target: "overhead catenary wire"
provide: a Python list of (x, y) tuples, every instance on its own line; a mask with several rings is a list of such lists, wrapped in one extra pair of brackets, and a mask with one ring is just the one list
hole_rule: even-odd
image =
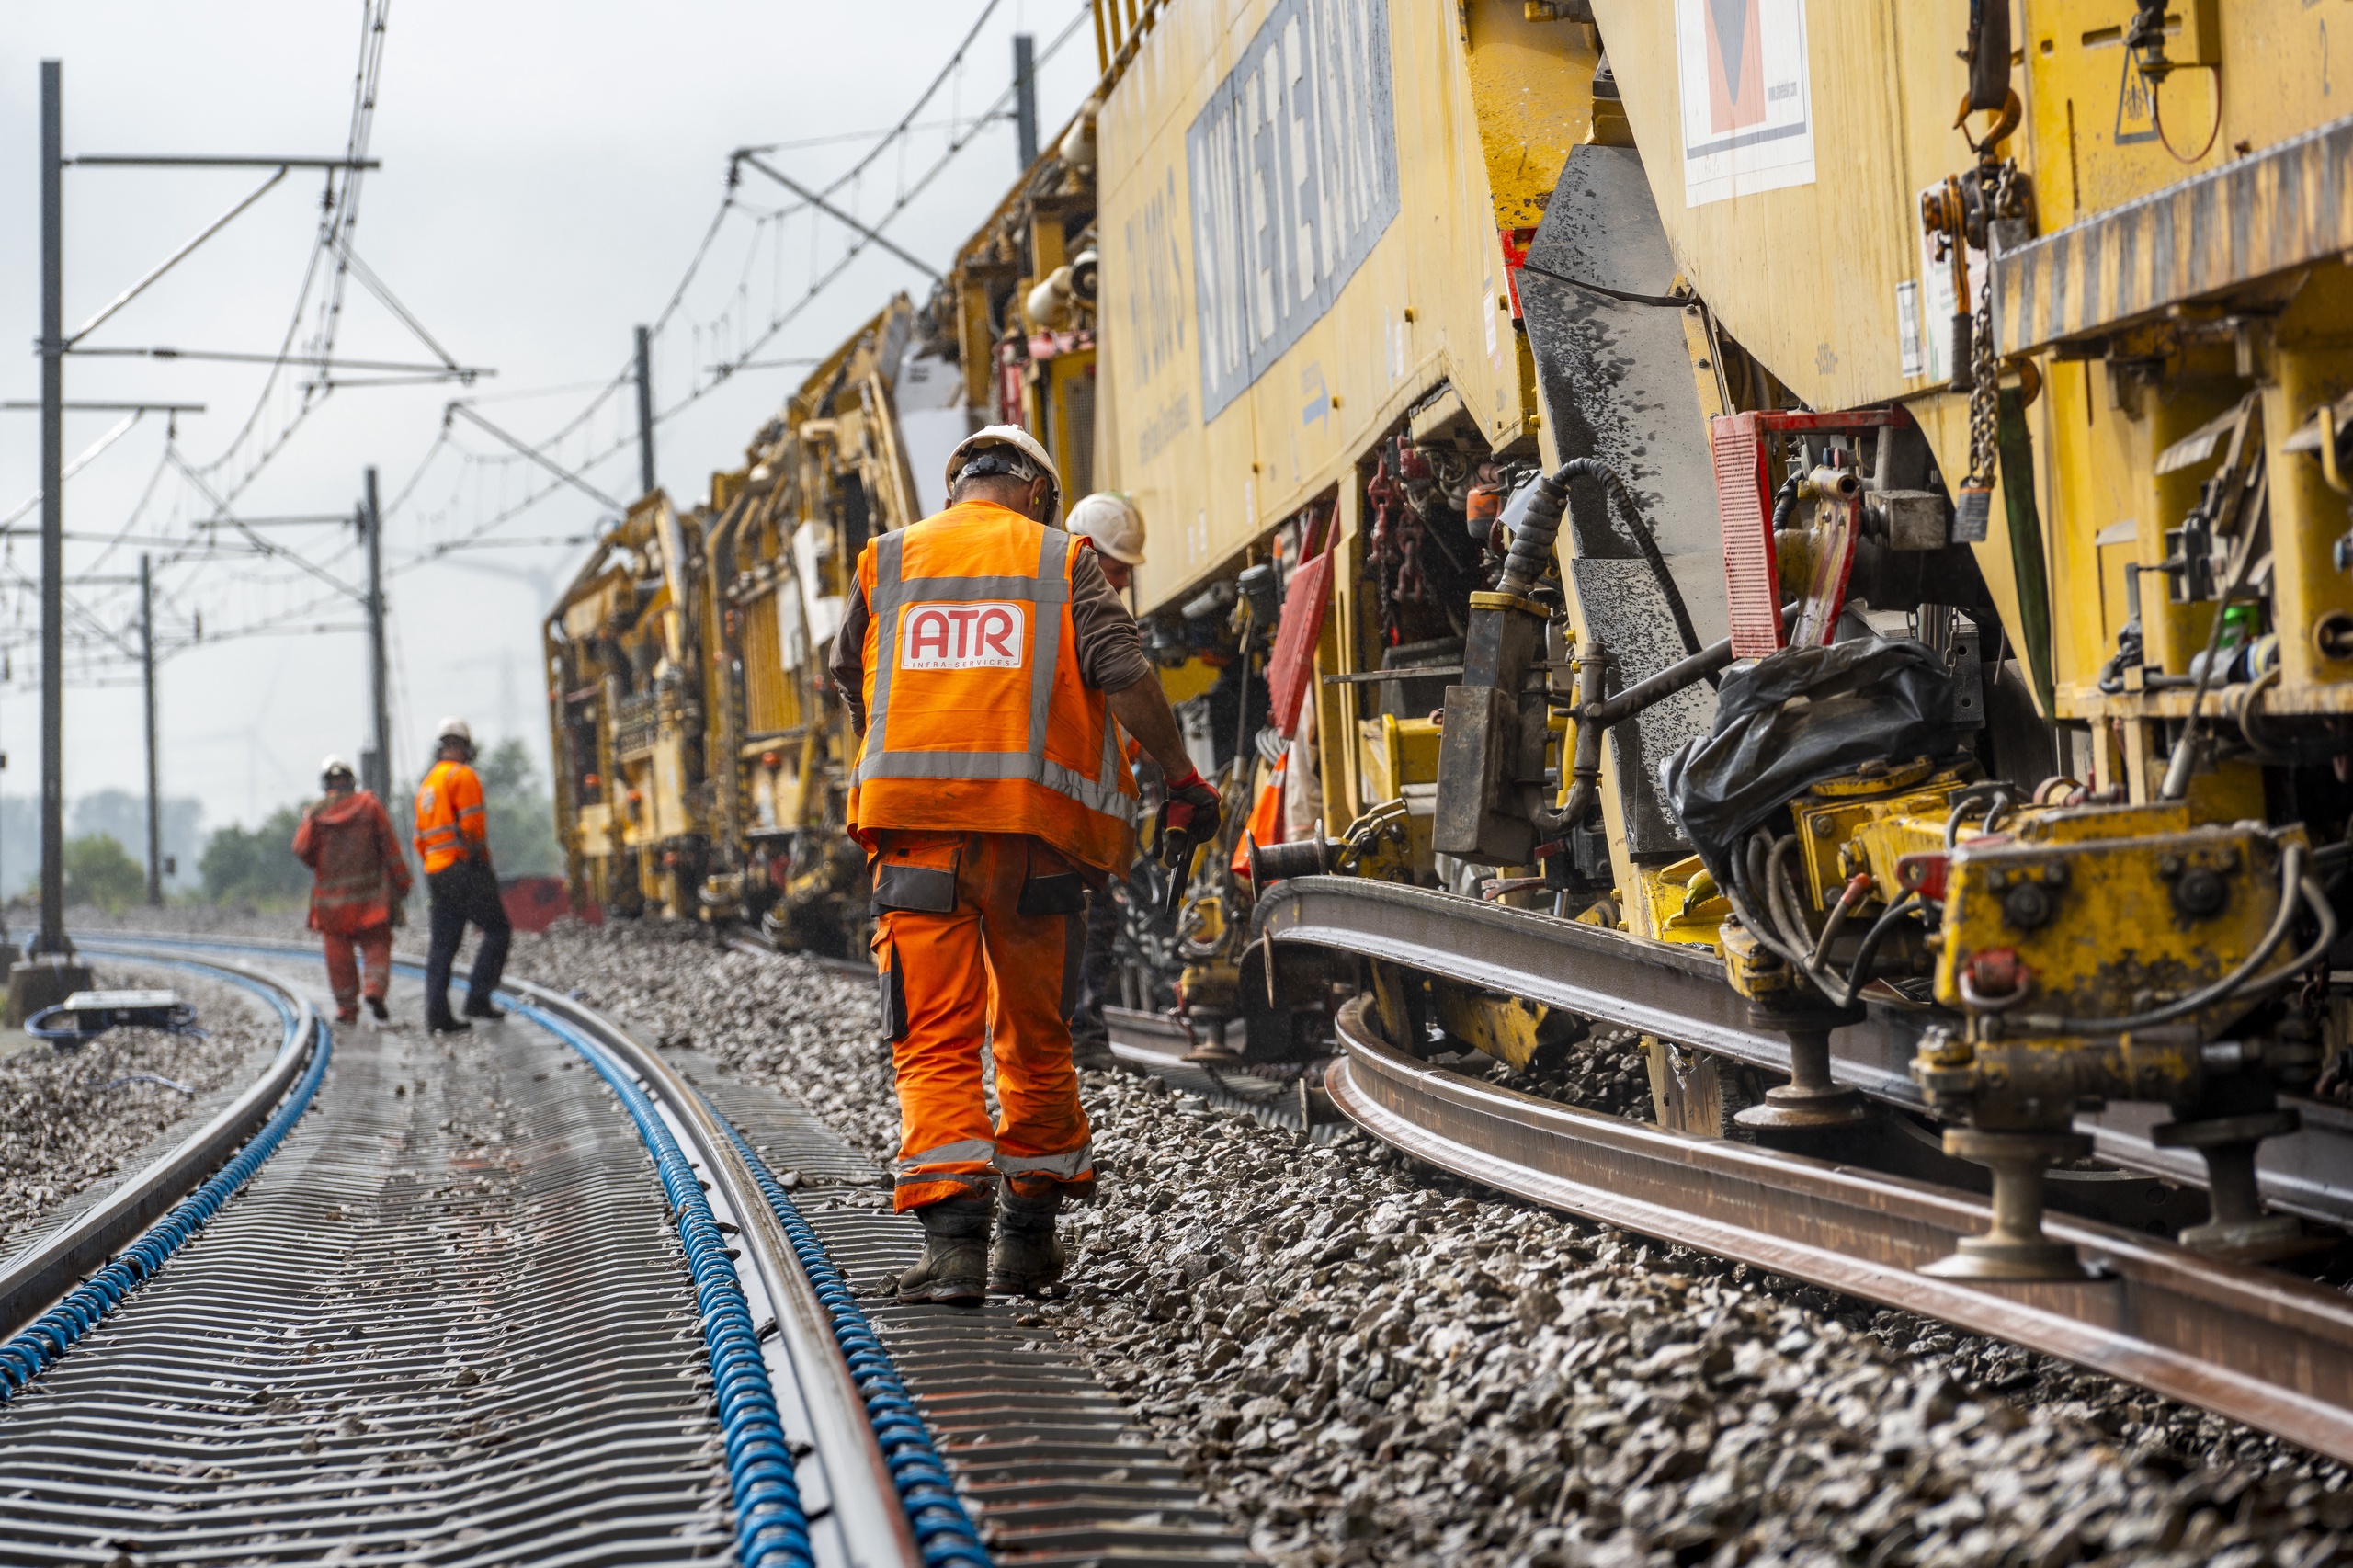
[[(708, 374), (654, 416), (657, 427), (702, 402), (738, 371), (757, 362), (760, 353), (866, 251), (870, 241), (858, 237), (828, 268), (817, 274), (790, 307), (781, 308), (761, 331), (735, 352), (710, 365)], [(866, 228), (878, 232), (905, 211), (986, 127), (997, 121), (1015, 97), (1010, 83), (951, 139), (937, 159)], [(568, 482), (557, 481), (526, 492), (460, 537), (387, 566), (387, 572), (405, 574), (480, 539), (557, 494)], [(649, 331), (657, 337), (679, 310), (729, 211), (742, 207), (731, 173), (729, 189), (680, 281)], [(602, 387), (596, 399), (533, 449), (545, 454), (584, 428), (609, 399), (631, 384), (634, 369), (626, 367)], [(573, 473), (586, 476), (601, 465), (635, 449), (635, 430), (623, 428), (608, 442), (565, 467)], [(900, 137), (954, 71), (978, 35), (978, 24), (889, 137)], [(1091, 13), (1082, 6), (1037, 56), (1032, 70), (1041, 69), (1078, 33)], [(399, 495), (404, 503), (415, 494), (427, 468), (451, 449), (465, 450), (452, 441), (437, 440), (402, 485)], [(846, 174), (816, 188), (828, 197), (870, 167), (883, 149), (877, 147)], [(819, 231), (812, 224), (813, 244)]]

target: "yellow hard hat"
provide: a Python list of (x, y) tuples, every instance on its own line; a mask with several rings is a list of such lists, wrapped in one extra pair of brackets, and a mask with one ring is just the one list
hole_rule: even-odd
[(1144, 564), (1145, 522), (1140, 510), (1128, 496), (1115, 492), (1096, 492), (1076, 501), (1071, 507), (1065, 531), (1089, 538), (1098, 551), (1113, 559), (1131, 566)]
[(946, 465), (946, 479), (950, 490), (970, 466), (981, 472), (1001, 472), (1024, 480), (1045, 476), (1053, 485), (1046, 519), (1051, 521), (1059, 505), (1062, 483), (1058, 469), (1042, 445), (1019, 426), (993, 424), (966, 437), (951, 451)]

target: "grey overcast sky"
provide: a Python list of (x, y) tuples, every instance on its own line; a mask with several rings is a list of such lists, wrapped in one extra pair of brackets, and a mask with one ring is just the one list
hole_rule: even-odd
[[(914, 104), (983, 14), (986, 0), (915, 0), (900, 5), (392, 0), (383, 37), (379, 93), (353, 251), (458, 363), (497, 369), (474, 386), (339, 387), (309, 413), (233, 501), (237, 515), (265, 518), (348, 513), (372, 463), (388, 501), (387, 560), (401, 564), (484, 526), (549, 480), (462, 422), (437, 449), (447, 401), (473, 396), (483, 415), (532, 443), (574, 420), (627, 361), (633, 324), (655, 320), (720, 210), (731, 149), (777, 143), (776, 165), (803, 181), (845, 174)], [(299, 373), (265, 401), (265, 366), (75, 357), (66, 362), (69, 400), (200, 402), (209, 412), (179, 420), (174, 460), (162, 416), (142, 417), (63, 487), (77, 646), (67, 657), (66, 793), (142, 787), (138, 672), (106, 639), (134, 648), (137, 553), (162, 558), (161, 758), (165, 793), (199, 798), (210, 826), (258, 818), (313, 790), (323, 754), (356, 755), (366, 727), (365, 663), (357, 609), (296, 563), (250, 552), (192, 556), (198, 524), (301, 403)], [(214, 0), (207, 5), (6, 0), (0, 33), (0, 300), (17, 330), (0, 399), (39, 395), (38, 62), (62, 60), (65, 153), (340, 155), (348, 131), (361, 40), (362, 0)], [(472, 550), (402, 569), (392, 581), (395, 762), (409, 774), (443, 713), (468, 715), (479, 738), (519, 733), (545, 761), (538, 625), (583, 546), (547, 542)], [(286, 336), (320, 224), (322, 176), (297, 172), (87, 340), (93, 345), (270, 354)], [(789, 192), (751, 173), (654, 351), (656, 402), (666, 409), (745, 350), (848, 246), (847, 230), (798, 210)], [(153, 172), (79, 167), (65, 172), (64, 317), (68, 332), (267, 178), (267, 170)], [(763, 363), (825, 353), (899, 288), (924, 298), (923, 275), (870, 248), (716, 390), (662, 426), (657, 477), (675, 494), (698, 498), (805, 371)], [(871, 220), (887, 210), (1008, 85), (1016, 31), (1047, 45), (1086, 9), (1071, 0), (999, 0), (954, 78), (838, 200)], [(9, 651), (0, 711), (9, 794), (38, 790), (38, 509), (9, 523), (0, 552), (0, 635)], [(906, 249), (942, 266), (1017, 172), (1012, 125), (986, 124), (886, 231)], [(556, 452), (568, 463), (619, 446), (589, 476), (608, 495), (636, 493), (632, 393), (598, 405)], [(346, 285), (336, 358), (415, 364), (431, 353), (356, 281)], [(1083, 21), (1040, 73), (1041, 134), (1051, 137), (1093, 85), (1092, 26)], [(492, 528), (490, 540), (558, 540), (587, 531), (604, 510), (587, 495), (562, 490)], [(0, 412), (0, 517), (38, 490), (38, 415)], [(347, 527), (256, 530), (347, 583), (364, 569)], [(110, 434), (120, 415), (69, 414), (66, 460)], [(275, 622), (279, 634), (225, 639), (224, 632)], [(207, 642), (180, 647), (199, 615)]]

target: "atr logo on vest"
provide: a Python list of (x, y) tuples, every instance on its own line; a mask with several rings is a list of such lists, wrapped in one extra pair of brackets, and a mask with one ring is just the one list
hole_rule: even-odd
[(1026, 604), (1007, 601), (917, 603), (907, 608), (903, 616), (900, 668), (906, 670), (946, 670), (989, 667), (1017, 668), (1023, 665), (1028, 646)]

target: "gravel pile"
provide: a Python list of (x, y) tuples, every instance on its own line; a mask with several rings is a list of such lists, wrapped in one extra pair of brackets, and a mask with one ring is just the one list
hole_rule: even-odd
[(1429, 1060), (1458, 1072), (1562, 1103), (1634, 1119), (1651, 1119), (1652, 1100), (1646, 1061), (1636, 1030), (1597, 1028), (1557, 1062), (1535, 1064), (1527, 1072), (1516, 1072), (1504, 1062), (1473, 1051), (1437, 1056)]
[(207, 1037), (194, 1038), (122, 1027), (71, 1051), (36, 1043), (0, 1060), (0, 1256), (15, 1250), (28, 1225), (56, 1206), (119, 1172), (203, 1096), (239, 1078), (250, 1056), (277, 1047), (281, 1032), (274, 1015), (266, 1016), (243, 991), (178, 974), (99, 965), (95, 978), (100, 986), (153, 985), (173, 988), (194, 1004)]
[[(2011, 1347), (1506, 1199), (1409, 1165), (1355, 1133), (1323, 1150), (1127, 1074), (1088, 1074), (1085, 1088), (1106, 1184), (1102, 1201), (1068, 1221), (1075, 1264), (1064, 1291), (1032, 1314), (1077, 1345), (1277, 1563), (1470, 1563), (1511, 1568), (1711, 1563), (2305, 1565), (2353, 1561), (2353, 1496), (2343, 1470), (2223, 1421)], [(868, 983), (807, 964), (722, 953), (703, 934), (654, 926), (584, 929), (518, 939), (516, 971), (572, 986), (646, 1034), (692, 1045), (798, 1096), (869, 1154), (890, 1154), (896, 1129)], [(1636, 1110), (1641, 1061), (1625, 1040), (1600, 1035), (1543, 1083), (1593, 1085), (1601, 1109)]]

